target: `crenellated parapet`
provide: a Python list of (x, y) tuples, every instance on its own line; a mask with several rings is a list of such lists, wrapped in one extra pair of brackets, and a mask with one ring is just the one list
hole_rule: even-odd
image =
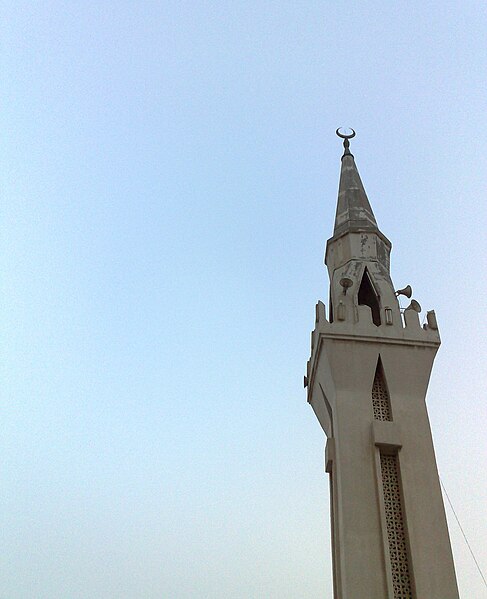
[(305, 379), (305, 385), (308, 389), (308, 400), (312, 393), (315, 368), (318, 364), (323, 341), (327, 339), (350, 342), (408, 345), (438, 349), (441, 342), (435, 311), (431, 310), (426, 313), (426, 321), (421, 325), (419, 313), (413, 309), (409, 308), (401, 311), (396, 297), (394, 295), (394, 309), (386, 305), (382, 310), (383, 318), (381, 323), (378, 327), (373, 321), (371, 308), (366, 305), (356, 305), (351, 295), (345, 294), (338, 301), (335, 308), (333, 321), (327, 318), (325, 304), (319, 300), (315, 308), (315, 326), (311, 334), (311, 347), (310, 358), (307, 363), (307, 371)]

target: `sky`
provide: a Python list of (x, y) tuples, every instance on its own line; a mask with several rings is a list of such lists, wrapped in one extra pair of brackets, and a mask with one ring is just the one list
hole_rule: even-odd
[[(1, 5), (1, 216), (2, 322), (0, 598), (7, 599), (313, 599), (332, 596), (328, 484), (323, 468), (324, 435), (306, 400), (303, 382), (316, 301), (329, 297), (323, 247), (332, 233), (342, 146), (334, 131), (340, 125), (358, 131), (351, 148), (380, 227), (393, 244), (391, 273), (397, 288), (410, 284), (424, 311), (435, 308), (442, 338), (427, 398), (440, 475), (481, 568), (487, 573), (486, 303), (486, 134), (487, 15), (483, 1), (410, 2), (247, 1), (90, 1), (77, 2), (7, 0)], [(487, 598), (487, 592), (448, 504), (447, 511), (461, 599)]]

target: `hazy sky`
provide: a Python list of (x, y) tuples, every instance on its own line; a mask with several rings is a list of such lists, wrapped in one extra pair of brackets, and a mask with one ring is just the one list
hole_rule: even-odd
[[(2, 9), (1, 55), (2, 211), (1, 226), (3, 345), (0, 449), (1, 461), (0, 598), (5, 599), (311, 599), (331, 597), (327, 476), (323, 472), (324, 436), (306, 400), (302, 385), (316, 300), (329, 297), (323, 250), (332, 231), (342, 147), (333, 130), (342, 124), (358, 130), (352, 148), (380, 228), (393, 242), (392, 275), (397, 288), (410, 283), (424, 309), (436, 309), (443, 342), (433, 372), (428, 402), (440, 473), (481, 566), (487, 572), (486, 261), (487, 15), (484, 2), (152, 1), (6, 2)], [(447, 511), (462, 599), (482, 599), (487, 593), (448, 507)]]

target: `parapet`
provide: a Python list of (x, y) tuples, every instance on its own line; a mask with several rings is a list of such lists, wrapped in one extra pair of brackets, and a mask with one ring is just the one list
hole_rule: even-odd
[(412, 309), (406, 309), (402, 313), (398, 310), (386, 306), (381, 309), (381, 323), (378, 327), (372, 320), (371, 309), (365, 305), (356, 306), (351, 303), (339, 302), (335, 308), (333, 321), (327, 320), (325, 303), (318, 301), (315, 310), (315, 326), (311, 336), (311, 355), (308, 364), (308, 377), (310, 373), (310, 369), (315, 360), (322, 338), (353, 340), (364, 342), (397, 344), (438, 347), (441, 342), (435, 313), (433, 309), (426, 313), (426, 322), (421, 326), (419, 313)]

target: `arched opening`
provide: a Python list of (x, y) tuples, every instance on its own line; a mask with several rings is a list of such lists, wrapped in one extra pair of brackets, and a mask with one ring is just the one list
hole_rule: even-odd
[(381, 323), (379, 298), (375, 290), (369, 274), (366, 267), (365, 269), (358, 292), (358, 305), (368, 305), (371, 309), (373, 323), (378, 327)]

